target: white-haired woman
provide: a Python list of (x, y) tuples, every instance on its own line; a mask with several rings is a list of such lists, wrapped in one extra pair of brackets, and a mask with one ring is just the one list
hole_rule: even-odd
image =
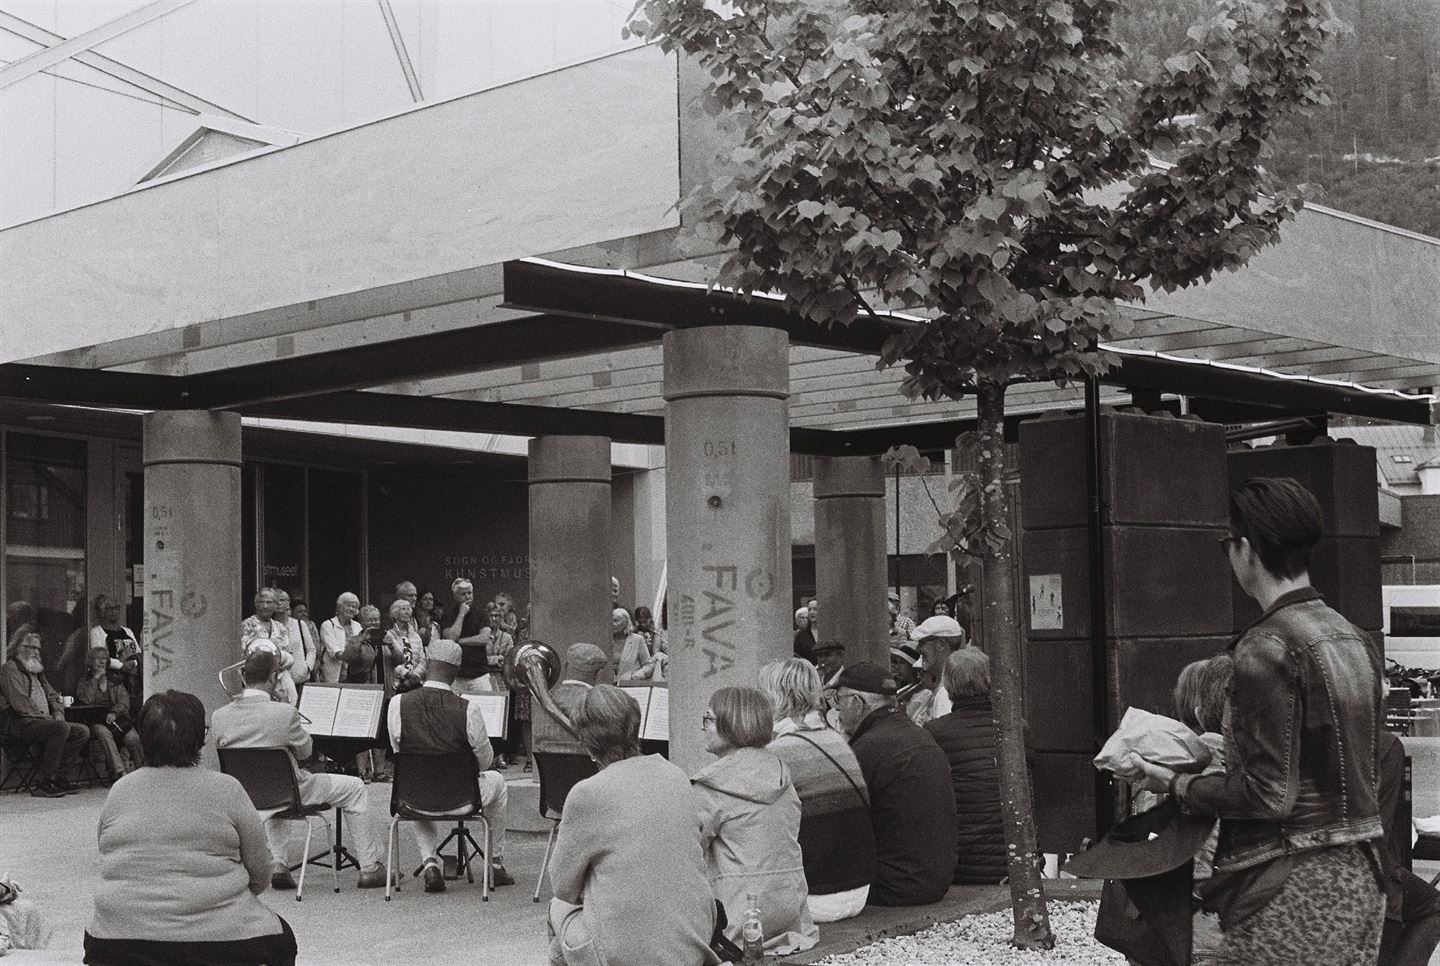
[(637, 632), (628, 611), (623, 608), (615, 608), (612, 612), (612, 668), (617, 684), (637, 682), (649, 682), (663, 659), (663, 655), (652, 653), (643, 635)]
[(759, 673), (759, 686), (774, 708), (773, 736), (768, 746), (786, 765), (801, 802), (799, 840), (809, 891), (807, 905), (814, 922), (831, 922), (856, 916), (864, 908), (875, 872), (875, 846), (866, 787), (858, 761), (843, 736), (826, 725), (822, 715), (820, 674), (813, 665), (799, 657), (764, 664)]
[(360, 609), (360, 599), (353, 593), (344, 592), (337, 597), (335, 615), (320, 626), (321, 651), (317, 658), (316, 680), (326, 683), (336, 683), (341, 681), (345, 670), (345, 655), (347, 647), (362, 635), (363, 629), (355, 619)]
[(426, 658), (423, 642), (413, 619), (413, 608), (408, 599), (400, 598), (391, 603), (388, 611), (389, 625), (383, 640), (383, 650), (386, 683), (396, 694), (419, 688), (424, 681)]

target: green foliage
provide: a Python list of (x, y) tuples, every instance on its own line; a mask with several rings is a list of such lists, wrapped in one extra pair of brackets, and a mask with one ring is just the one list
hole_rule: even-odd
[[(1336, 0), (1336, 14), (1350, 28), (1318, 55), (1314, 64), (1330, 88), (1330, 103), (1318, 107), (1311, 116), (1293, 119), (1277, 131), (1271, 164), (1279, 178), (1313, 185), (1312, 200), (1397, 226), (1435, 236), (1440, 215), (1440, 200), (1427, 185), (1426, 161), (1440, 158), (1440, 3), (1435, 0)], [(1127, 62), (1142, 77), (1181, 48), (1188, 25), (1215, 12), (1217, 0), (1147, 0), (1128, 4), (1116, 18), (1117, 34), (1130, 54)], [(1367, 157), (1383, 159), (1383, 169), (1366, 161)], [(1395, 188), (1390, 195), (1381, 186)]]
[[(972, 392), (977, 380), (1066, 380), (1101, 371), (1111, 362), (1096, 345), (1125, 326), (1115, 302), (1143, 300), (1145, 283), (1175, 289), (1243, 265), (1299, 206), (1299, 195), (1259, 166), (1278, 122), (1324, 100), (1311, 61), (1334, 28), (1325, 0), (1231, 0), (1143, 85), (1122, 82), (1114, 24), (1119, 0), (854, 0), (848, 3), (775, 0), (723, 7), (698, 0), (640, 0), (630, 30), (696, 57), (713, 78), (706, 107), (735, 132), (738, 145), (688, 205), (694, 219), (733, 247), (721, 267), (720, 280), (743, 291), (778, 291), (803, 314), (820, 321), (846, 323), (877, 305), (917, 306), (934, 320), (902, 331), (887, 344), (881, 365), (905, 361), (907, 395), (936, 398)], [(1152, 168), (1150, 151), (1171, 149), (1174, 167)]]

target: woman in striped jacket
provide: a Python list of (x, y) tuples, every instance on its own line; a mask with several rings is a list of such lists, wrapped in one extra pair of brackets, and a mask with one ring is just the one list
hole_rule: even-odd
[(864, 908), (875, 872), (875, 847), (866, 788), (860, 767), (844, 736), (825, 725), (821, 703), (821, 679), (811, 662), (793, 658), (769, 663), (759, 670), (759, 685), (774, 707), (774, 736), (768, 747), (785, 762), (802, 804), (799, 840), (809, 892), (808, 907), (814, 922), (830, 922), (853, 917)]

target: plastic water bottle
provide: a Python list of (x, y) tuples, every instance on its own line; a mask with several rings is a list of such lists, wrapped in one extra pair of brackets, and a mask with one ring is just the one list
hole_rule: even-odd
[(757, 894), (751, 893), (746, 895), (746, 905), (742, 930), (742, 961), (746, 964), (761, 964), (764, 960), (763, 930), (759, 900)]

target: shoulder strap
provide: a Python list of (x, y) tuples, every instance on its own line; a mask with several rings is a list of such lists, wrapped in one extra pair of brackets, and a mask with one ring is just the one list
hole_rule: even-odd
[(864, 806), (869, 807), (867, 797), (847, 770), (817, 742), (798, 731), (786, 733), (780, 737), (796, 737), (808, 743), (823, 755), (847, 780)]

